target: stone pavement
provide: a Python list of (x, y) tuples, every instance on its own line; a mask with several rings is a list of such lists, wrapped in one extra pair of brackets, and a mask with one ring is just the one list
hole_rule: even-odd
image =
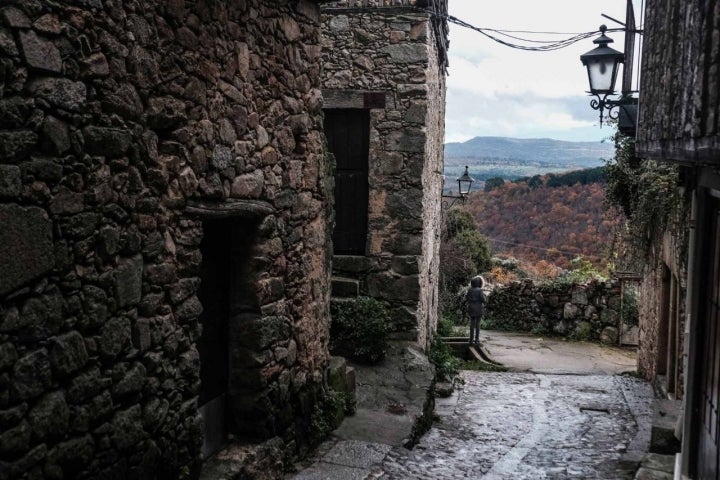
[(632, 479), (649, 442), (650, 408), (652, 392), (648, 384), (631, 376), (587, 375), (567, 375), (516, 373), (463, 372), (465, 386), (448, 399), (438, 399), (436, 405), (437, 422), (413, 450), (367, 441), (334, 439), (324, 444), (318, 453), (317, 461), (308, 468), (290, 477), (295, 480), (410, 479), (483, 479), (487, 480), (532, 479), (590, 479), (609, 480)]
[(527, 371), (535, 373), (572, 374), (615, 374), (636, 370), (637, 358), (635, 348), (610, 346), (589, 342), (574, 341), (524, 333), (505, 332), (481, 330), (481, 341), (494, 360), (515, 371)]

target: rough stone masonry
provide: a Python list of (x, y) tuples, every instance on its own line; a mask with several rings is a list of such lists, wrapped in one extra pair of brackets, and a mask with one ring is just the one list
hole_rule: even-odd
[(0, 478), (88, 479), (197, 477), (204, 429), (198, 411), (202, 303), (197, 297), (203, 260), (200, 250), (205, 223), (212, 220), (244, 225), (246, 242), (242, 314), (230, 319), (228, 416), (232, 433), (246, 439), (280, 438), (291, 452), (301, 449), (327, 358), (330, 169), (323, 152), (320, 81), (320, 12), (316, 1), (234, 0), (149, 0), (4, 0), (0, 9)]
[[(355, 280), (360, 293), (384, 301), (390, 308), (397, 337), (414, 340), (424, 349), (437, 325), (438, 284), (445, 103), (445, 72), (447, 65), (447, 22), (440, 16), (429, 14), (429, 10), (440, 12), (447, 11), (447, 1), (383, 0), (372, 1), (340, 0), (322, 5), (325, 108), (365, 108), (369, 110), (370, 128), (368, 170), (369, 199), (367, 240), (364, 255), (335, 255), (333, 265), (334, 275)], [(382, 100), (379, 105), (358, 104), (351, 101), (365, 93), (379, 95)]]

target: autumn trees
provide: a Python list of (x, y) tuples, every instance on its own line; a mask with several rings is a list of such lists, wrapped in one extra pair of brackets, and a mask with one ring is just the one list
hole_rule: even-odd
[(570, 181), (564, 181), (560, 175), (550, 175), (513, 182), (506, 182), (486, 192), (479, 192), (470, 196), (465, 208), (477, 222), (480, 230), (487, 238), (496, 253), (521, 258), (533, 264), (542, 260), (566, 269), (570, 268), (570, 261), (579, 255), (587, 259), (597, 267), (604, 268), (609, 260), (610, 249), (619, 221), (619, 216), (607, 210), (604, 204), (605, 192), (604, 182), (596, 181), (603, 178), (591, 170), (587, 173), (570, 172)]

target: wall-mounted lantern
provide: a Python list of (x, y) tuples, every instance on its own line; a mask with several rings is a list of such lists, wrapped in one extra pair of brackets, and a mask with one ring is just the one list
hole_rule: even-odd
[[(601, 35), (593, 41), (598, 47), (580, 56), (580, 59), (587, 70), (591, 94), (604, 97), (615, 93), (615, 85), (620, 63), (624, 62), (624, 54), (608, 46), (609, 42), (613, 44), (614, 40), (604, 34), (607, 30), (606, 25), (601, 25), (599, 30)], [(599, 108), (604, 108), (601, 102)]]
[(465, 170), (462, 176), (458, 177), (457, 180), (458, 184), (459, 194), (463, 199), (463, 204), (465, 201), (465, 197), (470, 193), (471, 187), (475, 180), (469, 175), (468, 166), (465, 166)]
[[(600, 36), (593, 41), (597, 46), (592, 50), (580, 56), (581, 61), (587, 70), (589, 85), (589, 93), (595, 97), (590, 104), (592, 108), (599, 111), (600, 123), (601, 128), (606, 117), (618, 121), (618, 131), (627, 136), (635, 137), (638, 102), (638, 98), (631, 95), (638, 92), (631, 91), (635, 35), (643, 32), (636, 29), (632, 1), (628, 0), (626, 24), (624, 24), (606, 15), (604, 16), (622, 25), (626, 36), (624, 53), (607, 46), (614, 40), (606, 35), (607, 28), (604, 24), (600, 26)], [(622, 92), (617, 100), (610, 97), (616, 94), (615, 85), (619, 70), (620, 64), (624, 64), (624, 68)]]
[(455, 205), (459, 202), (465, 204), (467, 197), (471, 191), (472, 185), (476, 180), (469, 175), (469, 167), (465, 166), (464, 173), (459, 177), (456, 180), (458, 184), (458, 195), (442, 195), (442, 207), (445, 209), (449, 208)]

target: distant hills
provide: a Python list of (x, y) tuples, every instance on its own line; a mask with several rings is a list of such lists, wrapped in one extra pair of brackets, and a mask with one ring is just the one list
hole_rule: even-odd
[(456, 178), (462, 174), (465, 165), (469, 166), (469, 174), (478, 181), (473, 186), (474, 191), (482, 189), (485, 181), (490, 178), (498, 177), (508, 180), (596, 167), (604, 165), (604, 159), (611, 159), (614, 155), (614, 142), (573, 142), (548, 139), (525, 139), (502, 137), (476, 137), (463, 143), (446, 143), (445, 148), (445, 175), (444, 194), (452, 194), (457, 188)]
[(603, 164), (602, 159), (612, 158), (614, 151), (614, 146), (612, 142), (573, 142), (548, 139), (523, 139), (503, 137), (479, 137), (460, 143), (446, 143), (445, 148), (445, 158), (446, 166), (453, 166), (460, 165), (465, 160), (474, 159), (478, 161), (469, 163), (487, 164), (489, 160), (494, 160), (496, 164), (504, 160), (510, 163), (565, 166), (578, 168), (599, 166)]

